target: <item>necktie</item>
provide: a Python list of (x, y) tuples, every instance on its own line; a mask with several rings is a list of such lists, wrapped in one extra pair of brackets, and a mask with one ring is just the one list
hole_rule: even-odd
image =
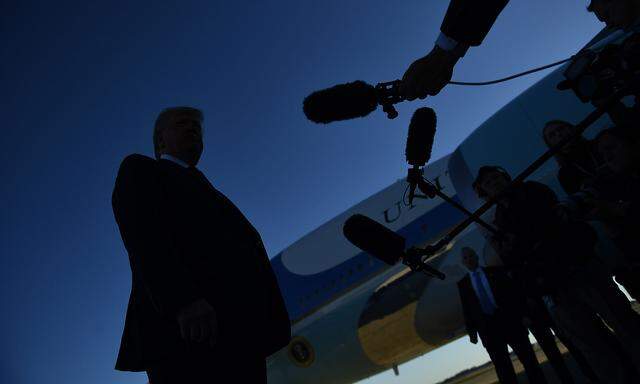
[(496, 308), (492, 302), (486, 289), (478, 272), (475, 272), (471, 274), (475, 280), (476, 284), (477, 295), (483, 312), (486, 314), (490, 315), (494, 313)]

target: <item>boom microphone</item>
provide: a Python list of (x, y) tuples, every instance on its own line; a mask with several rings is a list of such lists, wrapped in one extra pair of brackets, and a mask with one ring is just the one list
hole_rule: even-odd
[(355, 214), (346, 221), (343, 227), (343, 232), (346, 238), (353, 244), (362, 250), (374, 256), (389, 265), (395, 265), (400, 259), (414, 271), (422, 271), (427, 274), (443, 280), (446, 276), (441, 272), (423, 262), (421, 256), (425, 254), (424, 250), (417, 248), (411, 248), (405, 252), (405, 238), (375, 221), (363, 215)]
[(405, 246), (405, 239), (391, 230), (371, 219), (361, 214), (356, 214), (347, 219), (343, 227), (343, 233), (350, 242), (362, 250), (369, 253), (377, 258), (390, 265), (393, 265), (399, 261), (404, 254)]
[(409, 200), (409, 204), (412, 204), (418, 182), (422, 177), (422, 170), (419, 168), (425, 166), (430, 159), (436, 131), (437, 118), (434, 110), (428, 107), (424, 107), (416, 110), (413, 115), (410, 123), (407, 138), (405, 153), (406, 159), (409, 164), (413, 166), (409, 171), (407, 180), (410, 184)]
[(374, 111), (378, 105), (376, 93), (374, 87), (362, 81), (357, 81), (349, 83), (337, 85), (328, 89), (317, 91), (306, 97), (303, 103), (303, 110), (308, 119), (317, 123), (328, 123), (334, 121), (346, 120), (365, 116)]
[(428, 107), (424, 107), (416, 110), (413, 115), (410, 123), (407, 138), (405, 153), (407, 162), (411, 165), (416, 166), (424, 166), (430, 159), (436, 131), (437, 118), (434, 110)]
[(363, 117), (374, 111), (378, 105), (382, 105), (389, 118), (395, 118), (397, 113), (392, 104), (406, 100), (400, 94), (399, 89), (401, 82), (397, 80), (378, 84), (375, 87), (363, 81), (357, 81), (339, 85), (326, 89), (314, 92), (305, 98), (303, 105), (303, 110), (307, 118), (313, 122), (326, 124), (331, 122)]

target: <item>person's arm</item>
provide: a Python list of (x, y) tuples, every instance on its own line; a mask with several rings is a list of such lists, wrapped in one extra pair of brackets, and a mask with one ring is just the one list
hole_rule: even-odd
[(454, 67), (457, 62), (466, 52), (469, 46), (475, 46), (479, 45), (491, 28), (497, 17), (508, 2), (508, 0), (452, 0), (446, 14), (441, 27), (441, 32), (434, 47), (429, 54), (413, 62), (405, 72), (403, 76), (400, 91), (409, 101), (418, 98), (424, 98), (428, 95), (436, 95), (444, 88), (451, 79)]
[(112, 197), (113, 211), (124, 243), (129, 255), (130, 263), (134, 278), (141, 283), (157, 311), (174, 319), (179, 310), (196, 301), (201, 297), (187, 272), (172, 252), (171, 236), (168, 232), (167, 223), (161, 215), (164, 199), (161, 187), (158, 181), (155, 161), (147, 157), (139, 155), (131, 155), (123, 160), (118, 173)]
[[(506, 267), (502, 266), (489, 266), (484, 267), (487, 278), (492, 275), (493, 282), (496, 286), (496, 293), (494, 290), (494, 298), (498, 301), (503, 300), (503, 302), (496, 302), (498, 306), (506, 305), (513, 311), (520, 314), (524, 314), (524, 305), (527, 303), (522, 299), (526, 296), (522, 286), (522, 282), (510, 276)], [(493, 283), (489, 279), (490, 284)]]
[(440, 29), (441, 31), (440, 41), (445, 37), (450, 41), (467, 46), (479, 46), (487, 35), (501, 11), (508, 4), (508, 0), (451, 0)]

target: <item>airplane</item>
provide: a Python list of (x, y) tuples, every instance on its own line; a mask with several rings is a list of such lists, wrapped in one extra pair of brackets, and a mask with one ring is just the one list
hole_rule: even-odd
[[(485, 265), (499, 264), (498, 257), (487, 243), (482, 227), (473, 224), (430, 261), (429, 265), (447, 274), (443, 281), (418, 273), (413, 273), (402, 263), (389, 266), (350, 244), (343, 235), (342, 228), (347, 218), (356, 213), (366, 215), (406, 238), (408, 245), (423, 246), (434, 243), (465, 217), (459, 211), (438, 198), (414, 201), (410, 206), (402, 199), (408, 184), (401, 179), (325, 223), (272, 258), (271, 263), (278, 280), (292, 323), (292, 340), (287, 347), (267, 359), (268, 383), (353, 383), (389, 369), (399, 374), (399, 365), (466, 335), (456, 283), (467, 273), (460, 263), (460, 249), (466, 246), (476, 250)], [(582, 102), (570, 91), (560, 91), (555, 87), (564, 77), (565, 63), (507, 104), (481, 125), (450, 154), (425, 167), (424, 175), (442, 191), (472, 211), (481, 205), (470, 185), (477, 171), (482, 165), (501, 165), (514, 177), (546, 150), (541, 133), (545, 122), (556, 119), (577, 123), (593, 110), (593, 106)], [(546, 183), (561, 197), (565, 195), (556, 179), (557, 163), (550, 159), (528, 179)], [(592, 49), (622, 39), (623, 33), (603, 30), (586, 45)], [(588, 138), (613, 123), (604, 115), (584, 133)], [(614, 251), (601, 236), (603, 259), (615, 259)], [(493, 214), (490, 210), (484, 217), (490, 222)]]

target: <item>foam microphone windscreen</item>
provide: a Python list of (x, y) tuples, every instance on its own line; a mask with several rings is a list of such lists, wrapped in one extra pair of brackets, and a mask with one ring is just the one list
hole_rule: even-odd
[(405, 154), (407, 162), (411, 165), (418, 166), (424, 166), (430, 159), (436, 131), (437, 118), (434, 110), (428, 107), (424, 107), (416, 110), (413, 115), (410, 123), (407, 138)]
[(378, 102), (375, 87), (362, 81), (357, 81), (349, 83), (337, 85), (333, 87), (315, 92), (306, 97), (303, 103), (303, 109), (306, 116), (309, 120), (318, 123), (327, 123), (366, 116), (377, 108)]
[(404, 255), (405, 243), (405, 238), (375, 221), (363, 215), (355, 214), (346, 221), (343, 227), (343, 232), (346, 238), (354, 245), (377, 258), (390, 265), (394, 265)]

